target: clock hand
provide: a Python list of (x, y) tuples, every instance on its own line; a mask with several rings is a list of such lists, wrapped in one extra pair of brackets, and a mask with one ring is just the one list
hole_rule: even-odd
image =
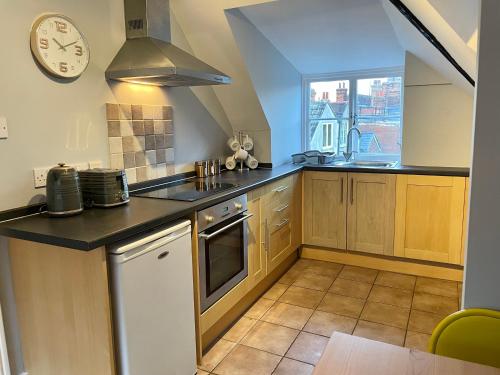
[(56, 40), (58, 39), (53, 38), (52, 39), (59, 47), (59, 49), (64, 49), (62, 50), (66, 51), (65, 46), (61, 44), (61, 43)]
[(64, 48), (75, 44), (79, 42), (77, 41), (70, 43), (63, 46), (61, 47), (65, 47)]

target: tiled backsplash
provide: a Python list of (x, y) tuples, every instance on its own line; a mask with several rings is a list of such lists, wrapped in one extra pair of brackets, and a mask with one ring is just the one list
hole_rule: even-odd
[(129, 183), (133, 183), (168, 176), (175, 174), (174, 130), (172, 106), (160, 106), (117, 104), (106, 103), (106, 109), (110, 155), (110, 168), (125, 169)]

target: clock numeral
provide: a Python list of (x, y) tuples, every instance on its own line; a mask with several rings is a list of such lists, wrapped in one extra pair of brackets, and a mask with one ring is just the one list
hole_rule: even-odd
[(41, 50), (42, 49), (48, 49), (49, 47), (49, 43), (48, 39), (44, 38), (40, 38), (39, 42)]
[(75, 53), (76, 56), (82, 56), (83, 54), (83, 48), (81, 46), (77, 45), (75, 45), (76, 52)]
[(64, 73), (68, 72), (68, 66), (66, 62), (60, 62), (59, 67), (60, 72)]
[(56, 26), (56, 30), (59, 32), (63, 33), (67, 33), (67, 24), (64, 22), (58, 21), (54, 21)]

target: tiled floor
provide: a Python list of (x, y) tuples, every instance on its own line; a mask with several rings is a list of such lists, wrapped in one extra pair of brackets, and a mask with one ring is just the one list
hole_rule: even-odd
[(425, 350), (431, 331), (443, 317), (458, 310), (461, 284), (456, 282), (412, 276), (332, 263), (301, 259), (241, 317), (204, 357), (198, 374), (237, 375), (305, 375), (311, 374), (333, 331), (339, 331), (398, 345)]

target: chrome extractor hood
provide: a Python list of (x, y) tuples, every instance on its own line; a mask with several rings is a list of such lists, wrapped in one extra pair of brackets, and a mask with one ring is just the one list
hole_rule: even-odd
[(161, 86), (194, 86), (227, 84), (231, 82), (231, 78), (176, 46), (171, 43), (170, 17), (169, 0), (125, 0), (125, 16), (126, 38), (125, 42), (105, 72), (106, 79)]

